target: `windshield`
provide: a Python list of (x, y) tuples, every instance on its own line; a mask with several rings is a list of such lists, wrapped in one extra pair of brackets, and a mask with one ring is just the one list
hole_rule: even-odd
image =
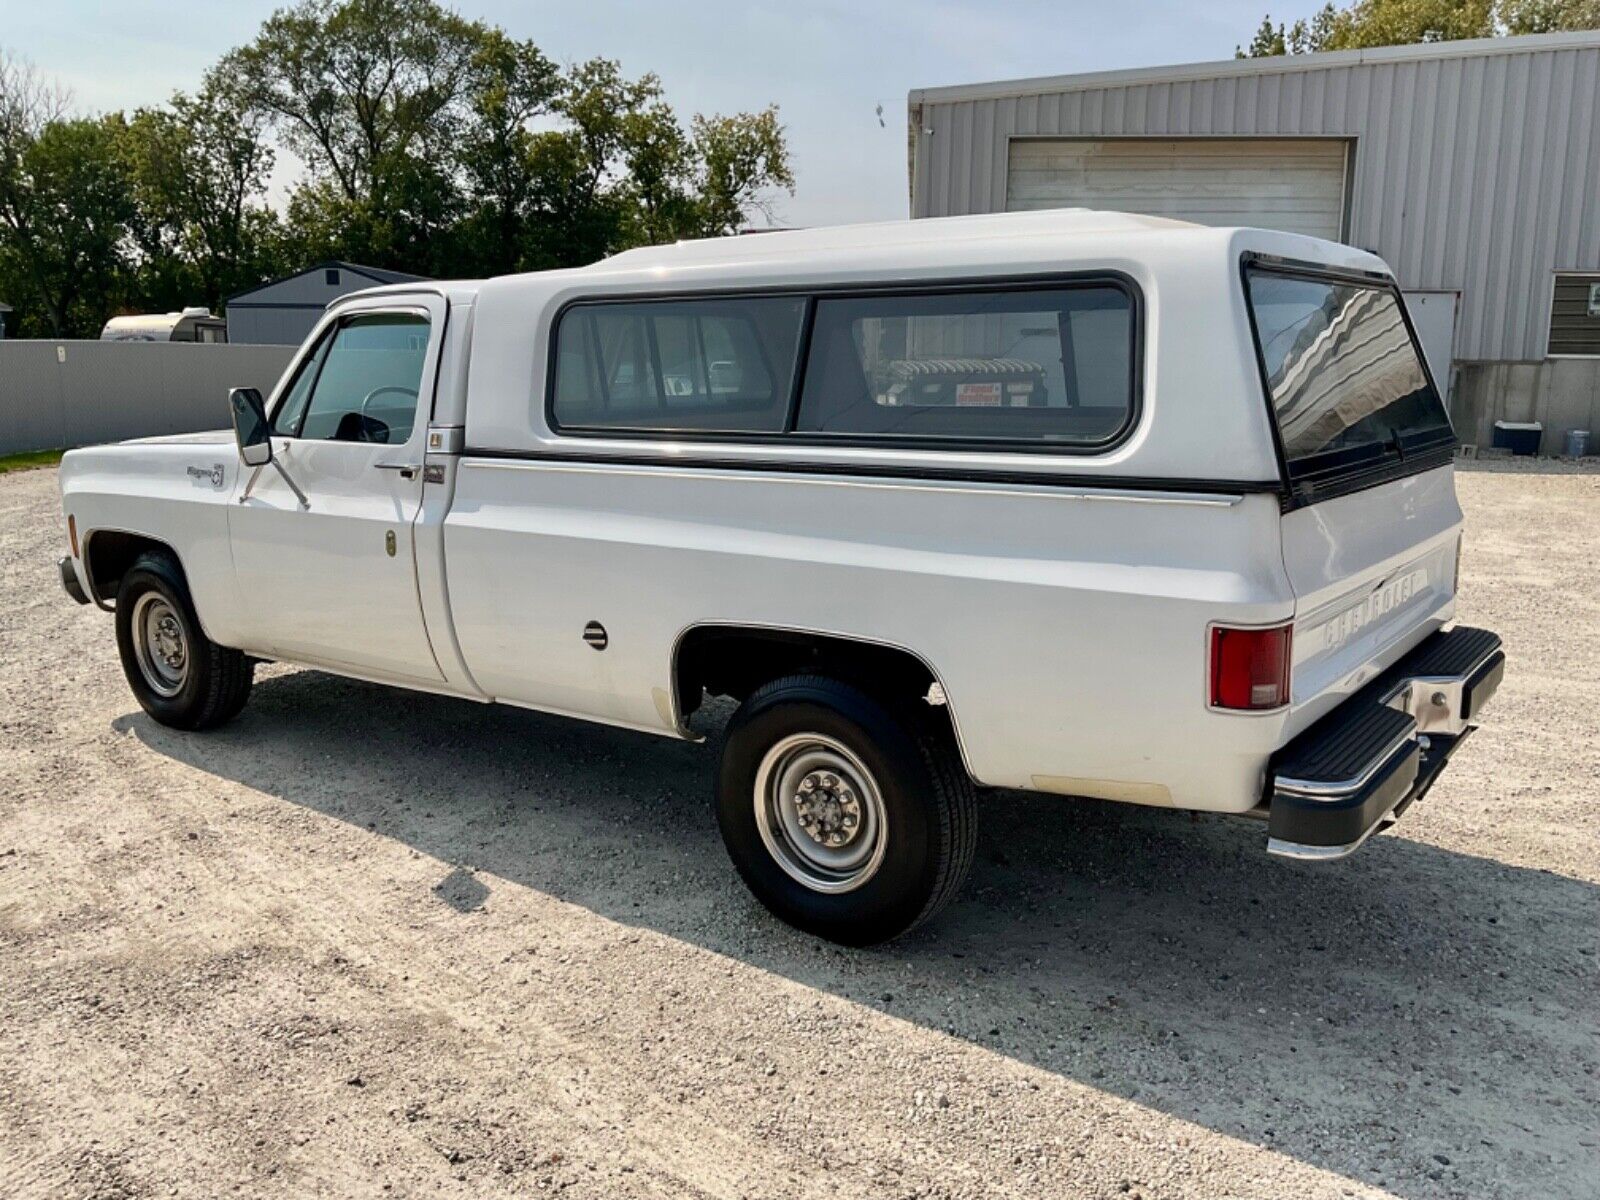
[(1398, 294), (1390, 288), (1343, 280), (1284, 273), (1252, 265), (1247, 271), (1247, 296), (1262, 355), (1272, 403), (1291, 477), (1328, 468), (1346, 461), (1355, 464), (1453, 440), (1448, 416), (1422, 365), (1420, 353), (1404, 319)]

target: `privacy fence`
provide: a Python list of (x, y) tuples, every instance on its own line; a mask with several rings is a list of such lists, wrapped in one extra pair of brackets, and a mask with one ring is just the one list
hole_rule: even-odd
[(291, 346), (77, 341), (0, 340), (0, 454), (73, 447), (130, 438), (221, 428), (229, 424), (227, 394), (235, 386), (255, 386), (267, 395), (295, 352)]

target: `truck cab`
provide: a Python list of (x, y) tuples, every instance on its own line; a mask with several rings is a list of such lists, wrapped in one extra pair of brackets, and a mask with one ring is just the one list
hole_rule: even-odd
[(713, 791), (733, 863), (764, 904), (796, 925), (844, 942), (880, 941), (929, 918), (955, 894), (972, 856), (982, 785), (1265, 819), (1268, 853), (1327, 861), (1348, 855), (1427, 791), (1498, 685), (1505, 658), (1493, 633), (1452, 627), (1462, 520), (1451, 479), (1454, 436), (1388, 268), (1371, 254), (1306, 237), (1075, 210), (803, 231), (634, 250), (582, 269), (446, 284), (408, 282), (333, 303), (269, 397), (238, 389), (229, 399), (234, 430), (72, 451), (62, 465), (68, 592), (112, 610), (129, 684), (153, 718), (187, 729), (215, 727), (243, 709), (255, 660), (276, 659), (407, 688), (535, 708), (670, 737), (699, 739), (693, 715), (708, 694), (735, 699)]

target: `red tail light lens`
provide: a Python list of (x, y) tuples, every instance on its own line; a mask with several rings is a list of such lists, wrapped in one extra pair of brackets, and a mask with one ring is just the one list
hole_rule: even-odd
[(1291, 625), (1269, 628), (1234, 628), (1215, 626), (1210, 630), (1210, 705), (1215, 708), (1243, 711), (1253, 711), (1277, 708), (1289, 703)]

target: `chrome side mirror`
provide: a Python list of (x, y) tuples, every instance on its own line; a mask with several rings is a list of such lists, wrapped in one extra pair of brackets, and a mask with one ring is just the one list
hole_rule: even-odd
[(260, 390), (253, 388), (235, 388), (230, 393), (230, 407), (235, 435), (241, 460), (249, 467), (261, 467), (273, 461), (273, 451), (268, 422)]

